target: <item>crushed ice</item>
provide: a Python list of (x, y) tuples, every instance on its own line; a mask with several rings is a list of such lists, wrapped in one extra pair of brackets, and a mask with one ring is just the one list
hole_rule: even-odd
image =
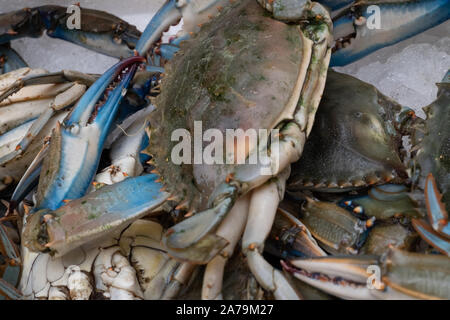
[[(402, 104), (413, 108), (422, 116), (421, 107), (428, 105), (435, 99), (437, 90), (435, 83), (440, 81), (450, 67), (450, 20), (443, 24), (398, 44), (382, 49), (354, 63), (344, 67), (336, 68), (337, 71), (347, 73), (376, 86), (381, 92)], [(116, 62), (116, 59), (98, 54), (64, 41), (45, 36), (38, 39), (25, 38), (14, 41), (12, 45), (33, 68), (45, 68), (51, 71), (57, 71), (63, 69), (72, 69), (92, 73), (102, 73), (109, 67)], [(81, 6), (106, 11), (116, 15), (143, 30), (151, 17), (165, 1), (155, 0), (150, 1), (134, 0), (80, 0)], [(0, 11), (5, 12), (25, 7), (32, 7), (47, 4), (71, 5), (74, 1), (22, 0), (11, 1), (1, 0)]]

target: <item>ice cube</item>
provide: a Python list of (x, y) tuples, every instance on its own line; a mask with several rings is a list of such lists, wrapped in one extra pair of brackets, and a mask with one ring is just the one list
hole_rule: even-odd
[(450, 67), (450, 25), (450, 21), (425, 32), (393, 46), (384, 48), (352, 64), (342, 67), (336, 67), (335, 70), (349, 74), (374, 85), (384, 94), (392, 98), (401, 104), (414, 109), (419, 116), (425, 117), (421, 108), (431, 103), (436, 98), (437, 90), (435, 83), (440, 82)]

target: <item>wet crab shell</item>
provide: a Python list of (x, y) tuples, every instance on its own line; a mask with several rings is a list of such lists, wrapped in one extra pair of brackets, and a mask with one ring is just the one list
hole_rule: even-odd
[[(169, 64), (166, 69), (166, 74), (162, 82), (161, 92), (156, 101), (156, 110), (151, 116), (150, 122), (152, 127), (149, 151), (154, 157), (155, 165), (162, 178), (172, 193), (190, 202), (192, 208), (201, 209), (205, 207), (207, 198), (218, 182), (223, 181), (233, 165), (174, 164), (171, 157), (171, 150), (179, 141), (171, 141), (171, 135), (174, 130), (182, 128), (188, 130), (193, 141), (194, 137), (194, 121), (201, 121), (203, 132), (210, 128), (219, 129), (225, 138), (226, 129), (272, 129), (283, 119), (292, 118), (302, 86), (306, 69), (310, 63), (311, 41), (306, 38), (298, 25), (288, 25), (273, 19), (253, 0), (233, 4), (212, 21), (204, 26), (194, 38), (183, 43), (180, 51)], [(233, 144), (230, 147), (239, 149), (243, 146)], [(255, 146), (250, 146), (246, 151), (252, 150)], [(209, 143), (203, 142), (203, 147)]]
[(449, 268), (449, 260), (446, 256), (432, 254), (426, 255), (419, 253), (405, 251), (393, 248), (388, 253), (383, 262), (382, 269), (382, 281), (397, 292), (401, 294), (405, 294), (418, 299), (449, 299), (450, 295), (450, 286), (448, 285), (450, 277)]
[(83, 8), (80, 9), (80, 25), (77, 33), (68, 28), (70, 20), (72, 16), (66, 7), (54, 5), (45, 5), (1, 14), (0, 15), (0, 35), (2, 35), (2, 41), (7, 41), (23, 37), (40, 37), (44, 31), (51, 37), (60, 38), (71, 41), (80, 45), (88, 47), (101, 53), (115, 57), (126, 57), (132, 54), (137, 40), (141, 34), (139, 30), (134, 26), (107, 12)]
[(406, 170), (401, 158), (402, 137), (396, 117), (401, 110), (401, 106), (382, 94), (374, 86), (352, 77), (329, 70), (324, 94), (319, 107), (310, 137), (306, 143), (302, 158), (293, 165), (291, 176), (288, 182), (288, 189), (292, 190), (305, 189), (313, 189), (319, 191), (345, 191), (353, 188), (388, 182), (401, 183), (407, 177)]
[(432, 173), (436, 180), (438, 188), (442, 194), (442, 202), (445, 204), (447, 212), (450, 212), (450, 128), (449, 124), (450, 118), (450, 73), (447, 73), (446, 78), (442, 83), (438, 83), (439, 90), (437, 99), (427, 107), (423, 108), (426, 113), (427, 119), (423, 122), (418, 124), (412, 138), (413, 149), (418, 149), (414, 158), (414, 168), (420, 170), (415, 170), (415, 174), (420, 173), (420, 180), (424, 181), (428, 174)]

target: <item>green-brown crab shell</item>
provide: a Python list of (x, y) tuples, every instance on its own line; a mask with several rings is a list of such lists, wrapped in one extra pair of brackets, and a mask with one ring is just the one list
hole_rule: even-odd
[(414, 253), (392, 248), (388, 254), (383, 265), (383, 282), (397, 291), (419, 299), (450, 299), (450, 288), (449, 284), (450, 278), (449, 258), (442, 255)]
[(412, 138), (413, 149), (419, 148), (414, 158), (414, 167), (419, 169), (421, 181), (424, 181), (428, 174), (432, 173), (436, 180), (439, 189), (442, 194), (442, 202), (445, 204), (447, 212), (450, 212), (450, 128), (449, 124), (450, 120), (450, 84), (449, 73), (447, 73), (447, 78), (442, 83), (438, 83), (438, 96), (436, 100), (428, 106), (424, 108), (427, 118), (424, 122), (419, 122)]
[(226, 175), (232, 170), (233, 165), (215, 165), (189, 164), (175, 165), (171, 159), (171, 150), (179, 141), (171, 141), (171, 135), (174, 130), (182, 128), (189, 130), (193, 143), (194, 135), (194, 121), (202, 121), (203, 132), (210, 128), (220, 129), (225, 140), (226, 129), (272, 129), (281, 121), (292, 117), (298, 102), (308, 66), (315, 59), (311, 55), (312, 41), (306, 38), (298, 25), (290, 25), (274, 20), (253, 0), (246, 0), (235, 4), (226, 9), (211, 22), (203, 26), (199, 33), (191, 40), (184, 42), (180, 51), (168, 65), (162, 83), (161, 92), (156, 101), (156, 110), (151, 116), (151, 135), (149, 151), (154, 157), (155, 165), (170, 192), (190, 202), (190, 207), (197, 210), (205, 208), (207, 198), (217, 184), (225, 180)]
[(403, 107), (381, 93), (373, 86), (351, 76), (329, 70), (324, 94), (321, 100), (314, 125), (309, 139), (305, 144), (303, 154), (299, 161), (292, 165), (292, 171), (288, 184), (288, 189), (294, 190), (303, 189), (313, 189), (318, 191), (337, 192), (375, 184), (383, 184), (389, 181), (393, 183), (402, 183), (407, 176), (406, 169), (400, 156), (402, 147), (402, 133), (397, 118)]

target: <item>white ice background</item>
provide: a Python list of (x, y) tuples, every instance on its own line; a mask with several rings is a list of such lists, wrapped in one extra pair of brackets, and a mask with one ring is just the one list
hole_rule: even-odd
[[(336, 70), (353, 75), (360, 79), (375, 85), (380, 91), (406, 106), (412, 107), (421, 115), (421, 108), (432, 102), (436, 96), (436, 88), (435, 83), (440, 81), (450, 67), (450, 21), (447, 22), (398, 44), (384, 48), (354, 63), (344, 67), (336, 68)], [(38, 39), (25, 38), (13, 41), (12, 45), (32, 68), (44, 68), (50, 71), (57, 71), (63, 69), (74, 69), (84, 72), (101, 73), (118, 60), (88, 50), (64, 41), (44, 36)], [(164, 2), (164, 0), (79, 0), (81, 6), (110, 12), (135, 25), (142, 31), (152, 16)], [(6, 12), (26, 7), (32, 7), (46, 4), (71, 5), (76, 1), (18, 0), (0, 0), (0, 12)]]

